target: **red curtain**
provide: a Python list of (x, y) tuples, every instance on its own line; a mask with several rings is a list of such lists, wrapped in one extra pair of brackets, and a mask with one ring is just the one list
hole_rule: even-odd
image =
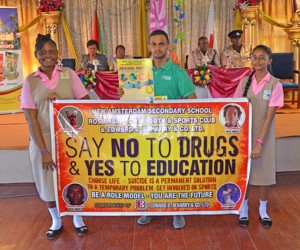
[[(214, 98), (221, 98), (232, 97), (239, 83), (244, 76), (249, 76), (252, 70), (251, 68), (235, 68), (229, 69), (221, 67), (208, 66), (212, 73), (212, 83), (209, 84), (208, 87), (211, 94)], [(117, 90), (119, 86), (117, 73), (112, 73), (96, 72), (97, 84), (95, 90), (96, 94), (98, 95), (100, 99), (119, 99), (117, 94)], [(187, 72), (193, 81), (193, 75), (194, 69), (188, 69)]]
[(118, 78), (118, 74), (116, 73), (108, 73), (96, 72), (96, 74), (95, 75), (97, 79), (97, 83), (94, 90), (99, 97), (100, 99), (109, 100), (114, 100), (119, 99), (117, 92), (117, 90), (119, 86)]
[(209, 66), (210, 71), (211, 69), (212, 75), (212, 83), (208, 85), (209, 90), (212, 96), (215, 98), (233, 97), (233, 95), (238, 85), (243, 77), (250, 75), (250, 74), (252, 70), (251, 68), (226, 68), (214, 66)]

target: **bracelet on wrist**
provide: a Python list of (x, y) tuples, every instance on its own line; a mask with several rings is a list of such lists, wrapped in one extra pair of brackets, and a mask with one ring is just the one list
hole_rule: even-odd
[(47, 153), (49, 151), (46, 149), (43, 150), (42, 151), (41, 149), (40, 154), (42, 154), (42, 155)]
[(264, 141), (262, 139), (258, 138), (256, 138), (256, 142), (261, 143), (259, 144), (264, 145)]

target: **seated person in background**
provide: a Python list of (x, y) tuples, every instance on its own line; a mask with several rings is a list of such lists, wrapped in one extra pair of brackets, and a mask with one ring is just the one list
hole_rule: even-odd
[(171, 61), (179, 66), (181, 66), (181, 64), (177, 54), (174, 52), (170, 50), (170, 52), (169, 50), (167, 55), (171, 60)]
[(116, 55), (112, 60), (109, 66), (109, 70), (112, 71), (117, 71), (117, 59), (132, 59), (132, 57), (125, 54), (126, 52), (125, 47), (122, 45), (118, 45), (115, 50), (115, 53)]
[(188, 56), (188, 68), (195, 68), (196, 66), (200, 66), (204, 64), (207, 65), (211, 65), (220, 66), (220, 58), (218, 52), (214, 49), (209, 47), (208, 37), (203, 36), (198, 39), (198, 46), (199, 47), (194, 50), (190, 52), (192, 53)]
[(244, 31), (240, 30), (232, 30), (228, 35), (231, 41), (232, 45), (228, 46), (230, 47), (225, 48), (221, 54), (221, 63), (222, 67), (230, 68), (251, 67), (251, 62), (250, 58), (251, 52), (252, 51), (251, 46), (244, 44), (241, 43), (241, 37)]
[(92, 70), (94, 69), (98, 71), (107, 71), (108, 69), (108, 65), (106, 56), (102, 54), (97, 53), (97, 52), (99, 49), (99, 45), (97, 41), (95, 40), (89, 40), (87, 43), (88, 54), (82, 55), (81, 63), (78, 65), (80, 65), (78, 70)]

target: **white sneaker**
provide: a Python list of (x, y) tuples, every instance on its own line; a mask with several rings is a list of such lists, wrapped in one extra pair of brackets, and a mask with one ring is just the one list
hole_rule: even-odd
[(142, 217), (138, 218), (137, 223), (141, 225), (144, 225), (149, 223), (156, 217), (154, 216), (140, 216)]
[(173, 225), (175, 229), (179, 229), (184, 227), (185, 225), (185, 221), (184, 216), (180, 215), (177, 215), (173, 216)]

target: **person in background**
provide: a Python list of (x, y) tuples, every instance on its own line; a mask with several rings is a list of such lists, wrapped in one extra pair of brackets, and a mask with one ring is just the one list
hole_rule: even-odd
[(91, 70), (102, 71), (106, 71), (109, 69), (107, 59), (105, 55), (97, 53), (98, 50), (99, 52), (99, 45), (97, 41), (95, 40), (89, 40), (87, 43), (88, 54), (86, 54), (82, 55), (82, 57), (81, 61), (77, 70)]
[(171, 60), (171, 61), (179, 66), (181, 66), (181, 64), (177, 54), (174, 52), (170, 50), (170, 52), (169, 50), (167, 55)]
[(109, 70), (112, 71), (116, 72), (117, 70), (117, 59), (132, 59), (132, 57), (127, 55), (126, 56), (126, 51), (124, 46), (122, 45), (118, 45), (115, 50), (115, 53), (116, 55), (112, 60), (109, 66)]
[[(155, 96), (166, 96), (168, 100), (180, 100), (181, 98), (190, 99), (196, 99), (195, 91), (195, 87), (192, 82), (189, 76), (184, 69), (173, 63), (167, 55), (170, 48), (169, 38), (167, 33), (162, 30), (154, 30), (150, 35), (149, 39), (148, 48), (151, 53), (152, 60), (152, 66), (154, 81), (154, 92)], [(185, 221), (184, 216), (180, 215), (173, 215), (173, 228), (178, 229), (185, 227)], [(136, 223), (143, 225), (150, 223), (156, 216), (141, 216)], [(121, 87), (117, 90), (120, 98), (124, 93)]]
[(259, 217), (263, 227), (268, 228), (272, 226), (272, 221), (267, 212), (268, 192), (268, 188), (276, 183), (276, 156), (275, 133), (275, 114), (277, 109), (283, 106), (284, 95), (282, 85), (279, 80), (272, 76), (268, 71), (268, 66), (272, 60), (272, 54), (270, 48), (264, 45), (259, 45), (254, 48), (251, 58), (254, 71), (249, 76), (242, 79), (235, 92), (234, 97), (247, 97), (252, 105), (252, 139), (251, 162), (249, 183), (245, 197), (240, 210), (239, 225), (245, 227), (249, 225), (248, 210), (248, 200), (249, 194), (252, 185), (259, 186)]
[(228, 35), (231, 41), (231, 45), (224, 49), (221, 54), (221, 66), (223, 67), (230, 68), (251, 67), (251, 62), (250, 58), (252, 51), (252, 50), (251, 46), (246, 44), (242, 44), (241, 39), (243, 32), (242, 30), (234, 30), (228, 33)]
[[(36, 71), (27, 76), (22, 89), (21, 106), (23, 110), (29, 127), (30, 135), (30, 142), (29, 149), (31, 164), (36, 185), (40, 198), (47, 204), (52, 220), (52, 224), (46, 234), (49, 240), (56, 238), (63, 230), (62, 220), (59, 216), (55, 200), (53, 175), (53, 171), (57, 167), (53, 159), (51, 152), (50, 124), (49, 111), (49, 102), (58, 99), (89, 99), (88, 93), (75, 72), (69, 68), (56, 65), (58, 58), (58, 52), (56, 44), (51, 38), (50, 34), (44, 35), (39, 34), (36, 39), (35, 50), (34, 54), (40, 64)], [(88, 229), (84, 222), (82, 217), (78, 215), (73, 215), (73, 221), (76, 232), (80, 237), (87, 233)]]
[(220, 57), (218, 53), (215, 49), (209, 47), (208, 37), (203, 36), (198, 39), (198, 46), (195, 50), (191, 51), (190, 55), (188, 57), (188, 68), (195, 68), (196, 66), (200, 66), (204, 64), (207, 65), (211, 65), (220, 66)]

